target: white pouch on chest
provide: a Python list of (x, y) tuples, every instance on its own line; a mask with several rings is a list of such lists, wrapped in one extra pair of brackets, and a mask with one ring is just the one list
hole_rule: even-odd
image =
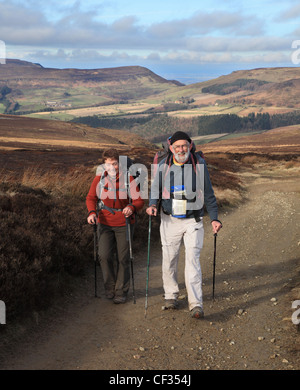
[(178, 218), (185, 218), (186, 216), (187, 205), (187, 201), (185, 197), (186, 196), (186, 192), (183, 185), (180, 185), (176, 186), (172, 186), (171, 188), (172, 202), (172, 216)]

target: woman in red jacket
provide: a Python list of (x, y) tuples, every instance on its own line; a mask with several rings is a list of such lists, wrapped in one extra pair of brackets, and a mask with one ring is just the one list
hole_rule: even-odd
[[(119, 162), (119, 155), (117, 149), (109, 149), (103, 153), (104, 162), (102, 175), (95, 177), (92, 183), (88, 194), (86, 198), (86, 204), (89, 212), (88, 219), (89, 224), (98, 224), (98, 246), (99, 258), (103, 276), (106, 298), (113, 299), (114, 303), (125, 303), (130, 285), (130, 270), (129, 247), (126, 232), (126, 218), (129, 218), (130, 224), (134, 224), (135, 220), (134, 213), (144, 207), (144, 201), (140, 196), (139, 189), (131, 175), (130, 178), (130, 185), (126, 185), (126, 177), (127, 171), (120, 169)], [(116, 246), (117, 250), (117, 256), (118, 262), (117, 267), (114, 267), (113, 260), (114, 259), (113, 252)], [(100, 207), (98, 207), (100, 199)], [(98, 209), (98, 217), (96, 211)]]

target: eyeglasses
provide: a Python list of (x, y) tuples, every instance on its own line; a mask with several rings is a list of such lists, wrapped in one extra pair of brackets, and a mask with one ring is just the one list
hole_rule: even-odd
[(188, 150), (189, 146), (188, 144), (183, 144), (185, 145), (173, 145), (174, 150), (176, 150), (176, 151), (180, 149), (181, 148), (184, 150)]

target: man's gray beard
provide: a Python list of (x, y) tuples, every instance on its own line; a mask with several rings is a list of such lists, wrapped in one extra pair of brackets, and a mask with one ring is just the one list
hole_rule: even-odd
[(189, 157), (190, 153), (189, 149), (184, 155), (180, 155), (179, 153), (175, 153), (174, 156), (175, 156), (175, 160), (179, 163), (184, 163)]

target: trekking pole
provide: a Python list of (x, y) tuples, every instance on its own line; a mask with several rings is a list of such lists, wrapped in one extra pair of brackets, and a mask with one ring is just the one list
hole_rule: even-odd
[(131, 269), (132, 280), (133, 296), (133, 300), (134, 304), (136, 304), (135, 293), (134, 280), (133, 263), (132, 246), (131, 235), (131, 231), (129, 218), (126, 218), (126, 222), (128, 230), (128, 234), (129, 248), (130, 255)]
[(215, 285), (215, 275), (216, 259), (216, 247), (217, 233), (214, 233), (214, 251), (213, 268), (213, 291), (212, 298), (214, 302)]
[(147, 271), (146, 286), (146, 290), (145, 307), (145, 317), (146, 319), (148, 304), (148, 293), (149, 275), (150, 257), (150, 246), (151, 228), (151, 215), (149, 215), (149, 220), (148, 237), (148, 248), (147, 265)]
[(95, 286), (94, 284), (95, 292), (95, 297), (97, 297), (97, 256), (97, 225), (95, 222), (93, 226), (94, 234), (94, 280)]

